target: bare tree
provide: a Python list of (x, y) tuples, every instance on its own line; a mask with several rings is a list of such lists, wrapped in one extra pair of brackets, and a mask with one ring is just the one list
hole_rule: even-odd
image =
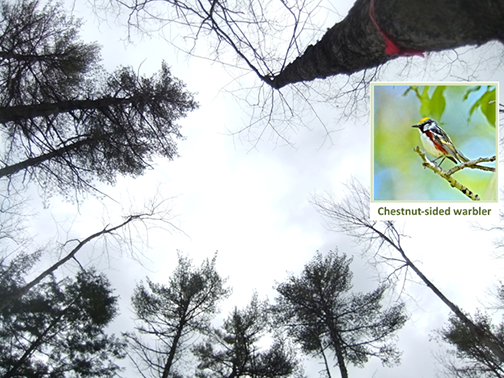
[[(487, 1), (477, 6), (466, 0), (436, 2), (384, 0), (357, 0), (344, 18), (337, 13), (339, 5), (309, 0), (268, 1), (248, 0), (221, 1), (171, 0), (95, 0), (90, 2), (100, 16), (112, 8), (126, 13), (128, 28), (142, 33), (156, 33), (187, 54), (222, 63), (226, 69), (231, 67), (237, 86), (229, 85), (229, 92), (245, 103), (250, 120), (242, 127), (231, 131), (255, 144), (263, 138), (281, 139), (289, 144), (288, 131), (301, 125), (307, 125), (307, 115), (311, 117), (310, 124), (321, 124), (329, 138), (331, 130), (325, 119), (318, 112), (320, 103), (336, 105), (342, 117), (354, 117), (362, 112), (361, 104), (365, 104), (369, 94), (369, 83), (378, 77), (388, 61), (399, 59), (404, 67), (411, 67), (411, 56), (449, 50), (466, 45), (478, 46), (493, 40), (502, 41), (502, 0), (495, 2)], [(247, 74), (254, 75), (257, 80), (244, 84), (238, 79)], [(426, 9), (437, 9), (419, 22), (415, 15), (423, 15)], [(312, 81), (332, 77), (336, 80)], [(456, 52), (455, 62), (461, 58)], [(451, 61), (446, 66), (455, 66)]]
[[(412, 270), (426, 286), (430, 288), (434, 293), (475, 336), (484, 345), (501, 361), (504, 361), (504, 347), (494, 334), (476, 324), (455, 304), (448, 299), (422, 272), (408, 257), (401, 243), (403, 236), (397, 229), (393, 221), (374, 221), (369, 218), (369, 191), (361, 184), (354, 179), (348, 186), (348, 197), (338, 202), (330, 198), (315, 196), (313, 202), (319, 212), (324, 216), (335, 231), (339, 231), (351, 236), (362, 243), (366, 243), (366, 250), (370, 251), (374, 248), (374, 257), (377, 261), (391, 265), (395, 274), (403, 269)], [(393, 254), (387, 254), (390, 250)]]

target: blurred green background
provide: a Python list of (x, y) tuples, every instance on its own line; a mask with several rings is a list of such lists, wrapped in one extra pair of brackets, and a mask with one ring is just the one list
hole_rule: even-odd
[[(410, 85), (384, 85), (376, 83), (372, 86), (373, 94), (373, 191), (372, 200), (429, 201), (471, 201), (468, 197), (450, 186), (448, 182), (430, 170), (423, 167), (421, 157), (412, 150), (417, 144), (424, 151), (418, 129), (410, 127), (424, 117), (432, 118), (448, 133), (457, 149), (470, 159), (496, 155), (497, 128), (496, 123), (496, 85)], [(465, 169), (452, 175), (458, 181), (480, 196), (482, 200), (497, 200), (497, 178), (495, 173), (471, 169)], [(454, 164), (446, 158), (442, 165), (443, 169), (451, 168)], [(485, 163), (494, 167), (496, 163)], [(431, 161), (432, 156), (426, 155)]]

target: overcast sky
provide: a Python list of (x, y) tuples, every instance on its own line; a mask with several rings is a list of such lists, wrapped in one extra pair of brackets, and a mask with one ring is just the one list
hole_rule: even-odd
[[(292, 145), (277, 139), (267, 139), (252, 146), (247, 140), (248, 134), (231, 136), (230, 132), (243, 128), (250, 120), (248, 105), (225, 92), (233, 77), (218, 64), (194, 58), (189, 60), (162, 40), (154, 38), (128, 45), (122, 42), (127, 31), (119, 25), (98, 23), (83, 2), (74, 6), (74, 14), (87, 20), (81, 31), (85, 41), (98, 41), (102, 48), (103, 63), (109, 71), (120, 65), (131, 65), (147, 76), (158, 70), (162, 60), (168, 61), (174, 75), (186, 83), (189, 91), (195, 92), (200, 108), (181, 121), (183, 134), (187, 139), (178, 143), (180, 157), (172, 161), (157, 160), (155, 169), (136, 179), (121, 178), (115, 187), (103, 187), (104, 191), (118, 202), (89, 198), (76, 211), (76, 206), (53, 198), (48, 210), (41, 209), (33, 227), (40, 235), (52, 235), (62, 242), (68, 237), (84, 237), (98, 230), (111, 219), (117, 221), (117, 215), (127, 214), (130, 205), (136, 206), (157, 193), (170, 201), (174, 222), (183, 232), (170, 229), (152, 229), (142, 238), (149, 244), (139, 262), (127, 257), (127, 252), (112, 248), (104, 255), (100, 242), (82, 252), (98, 264), (111, 280), (120, 298), (121, 314), (111, 328), (114, 332), (131, 331), (133, 326), (130, 299), (135, 284), (147, 276), (155, 282), (164, 283), (176, 265), (177, 249), (187, 254), (198, 264), (218, 251), (217, 267), (233, 289), (233, 295), (221, 305), (224, 317), (235, 306), (241, 307), (247, 304), (255, 289), (261, 298), (274, 299), (274, 282), (282, 282), (289, 272), (298, 273), (317, 251), (326, 252), (335, 247), (353, 257), (354, 286), (357, 291), (371, 291), (376, 285), (376, 271), (361, 258), (361, 247), (349, 238), (330, 231), (309, 201), (312, 195), (328, 192), (343, 197), (343, 184), (354, 177), (367, 186), (370, 182), (370, 145), (369, 102), (361, 104), (360, 117), (342, 118), (340, 110), (333, 106), (319, 106), (319, 115), (332, 133), (329, 140), (325, 129), (308, 117), (307, 127), (285, 132)], [(502, 276), (503, 261), (493, 259), (492, 234), (474, 230), (469, 223), (458, 220), (449, 223), (432, 219), (420, 222), (406, 221), (403, 232), (412, 237), (404, 241), (405, 249), (424, 272), (451, 300), (471, 313), (487, 299), (487, 292)], [(436, 368), (433, 356), (439, 349), (438, 344), (430, 340), (434, 329), (439, 328), (447, 319), (449, 311), (430, 291), (415, 280), (406, 282), (404, 297), (411, 319), (399, 333), (399, 345), (403, 352), (402, 364), (395, 368), (382, 367), (379, 361), (370, 361), (364, 369), (350, 368), (350, 377), (422, 378), (435, 376)], [(409, 58), (413, 65), (404, 76), (405, 57), (392, 62), (383, 73), (383, 80), (452, 80), (468, 76), (456, 67), (449, 77), (445, 71), (435, 69), (437, 57)], [(486, 69), (477, 68), (471, 71), (478, 80), (500, 80), (503, 72), (492, 68), (493, 61), (487, 61)], [(480, 59), (482, 52), (492, 54), (491, 48), (458, 52), (467, 61)], [(126, 377), (136, 377), (134, 369), (125, 361)], [(306, 369), (310, 377), (317, 377), (317, 364)], [(344, 15), (351, 2), (346, 2), (339, 11)]]

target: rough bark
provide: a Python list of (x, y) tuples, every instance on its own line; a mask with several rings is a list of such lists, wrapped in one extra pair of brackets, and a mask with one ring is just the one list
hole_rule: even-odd
[[(434, 52), (469, 45), (480, 45), (493, 40), (504, 42), (504, 0), (485, 0), (476, 2), (471, 0), (357, 0), (345, 19), (331, 27), (318, 43), (309, 46), (304, 53), (287, 66), (278, 74), (268, 79), (268, 84), (277, 89), (289, 84), (342, 74), (350, 74), (366, 69), (377, 67), (400, 56), (412, 55), (410, 51), (421, 52)], [(399, 49), (391, 55), (387, 49), (387, 36)], [(370, 9), (373, 4), (376, 25), (372, 20)]]

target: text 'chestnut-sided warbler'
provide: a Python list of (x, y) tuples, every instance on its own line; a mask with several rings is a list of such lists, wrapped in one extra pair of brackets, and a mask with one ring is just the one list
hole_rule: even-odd
[(423, 118), (418, 124), (411, 126), (419, 129), (423, 146), (428, 153), (433, 156), (436, 160), (442, 157), (443, 159), (439, 165), (447, 158), (454, 162), (456, 164), (469, 161), (463, 154), (456, 149), (452, 141), (445, 131), (439, 127), (435, 121), (429, 118)]

